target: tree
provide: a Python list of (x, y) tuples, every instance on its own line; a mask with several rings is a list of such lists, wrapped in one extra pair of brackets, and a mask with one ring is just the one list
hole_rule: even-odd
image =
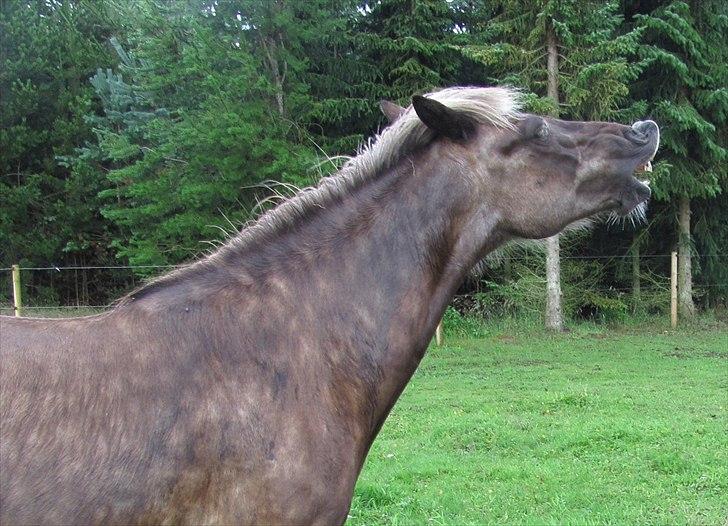
[[(623, 21), (616, 1), (533, 0), (351, 0), (295, 2), (248, 0), (41, 0), (0, 4), (0, 265), (106, 265), (124, 263), (178, 263), (207, 247), (201, 241), (218, 242), (249, 217), (257, 196), (266, 198), (270, 190), (249, 188), (271, 180), (303, 186), (334, 169), (337, 161), (320, 164), (317, 154), (349, 154), (384, 122), (376, 103), (381, 98), (408, 104), (412, 94), (450, 85), (511, 84), (523, 88), (527, 111), (573, 119), (631, 121), (650, 116), (661, 124), (664, 140), (656, 161), (648, 231), (620, 231), (598, 227), (578, 238), (562, 236), (558, 249), (565, 255), (598, 253), (602, 257), (631, 251), (630, 265), (590, 266), (580, 260), (548, 258), (562, 267), (549, 278), (552, 299), (560, 300), (558, 277), (563, 273), (563, 313), (572, 316), (587, 273), (595, 291), (612, 287), (613, 300), (628, 283), (649, 303), (649, 290), (639, 276), (666, 275), (665, 258), (641, 259), (638, 254), (663, 254), (680, 245), (682, 311), (692, 309), (691, 277), (695, 278), (696, 298), (714, 305), (726, 301), (726, 229), (726, 114), (728, 4), (719, 1), (629, 0), (620, 3)], [(112, 275), (80, 270), (78, 280), (70, 273), (28, 274), (29, 298), (43, 301), (105, 302), (134, 277), (122, 271)], [(672, 237), (675, 215), (683, 234)], [(512, 271), (516, 280), (524, 268), (515, 261)], [(541, 257), (529, 269), (542, 271)]]
[(689, 4), (681, 1), (663, 3), (649, 13), (635, 15), (638, 24), (645, 33), (646, 43), (642, 53), (649, 64), (638, 86), (639, 93), (649, 100), (651, 111), (662, 127), (661, 148), (662, 161), (657, 167), (653, 188), (656, 198), (677, 204), (677, 214), (679, 263), (679, 305), (682, 316), (692, 316), (695, 310), (692, 287), (692, 272), (691, 200), (713, 198), (723, 190), (727, 182), (726, 165), (725, 130), (728, 102), (725, 37), (728, 18), (724, 2), (702, 1)]
[(383, 84), (389, 88), (389, 96), (394, 100), (408, 101), (412, 95), (450, 84), (458, 75), (457, 67), (460, 62), (457, 51), (450, 46), (454, 24), (453, 13), (445, 0), (384, 0), (376, 2), (365, 2), (361, 8), (364, 13), (358, 25), (359, 33), (357, 37), (363, 56), (379, 65)]
[[(546, 0), (535, 2), (520, 0), (503, 0), (493, 3), (492, 12), (482, 11), (481, 16), (490, 17), (487, 23), (471, 20), (472, 44), (464, 47), (464, 52), (487, 66), (495, 77), (525, 88), (533, 94), (527, 98), (528, 107), (533, 111), (575, 119), (619, 119), (638, 112), (640, 108), (628, 105), (629, 85), (637, 76), (642, 64), (631, 64), (627, 59), (636, 53), (639, 31), (622, 34), (617, 33), (621, 20), (616, 2), (585, 2)], [(559, 235), (546, 240), (547, 302), (545, 318), (547, 328), (558, 331), (563, 329), (559, 256), (560, 248)]]
[[(86, 114), (95, 112), (97, 107), (86, 79), (97, 67), (110, 65), (115, 61), (104, 42), (118, 27), (106, 1), (73, 0), (50, 2), (1, 2), (0, 8), (0, 158), (0, 267), (19, 262), (23, 266), (72, 265), (101, 261), (110, 256), (108, 249), (109, 224), (100, 217), (96, 195), (100, 179), (87, 172), (75, 172), (59, 159), (91, 137), (91, 130), (84, 118)], [(28, 299), (57, 300), (75, 293), (73, 279), (67, 274), (54, 277), (47, 274), (32, 273), (23, 281), (34, 289)]]
[(266, 88), (247, 44), (234, 24), (223, 26), (214, 16), (197, 9), (172, 13), (167, 7), (150, 2), (141, 25), (128, 39), (130, 50), (114, 42), (120, 61), (119, 72), (100, 70), (91, 80), (105, 111), (102, 116), (89, 115), (96, 137), (78, 157), (78, 162), (89, 163), (104, 171), (111, 186), (100, 194), (104, 201), (101, 213), (124, 233), (111, 241), (118, 257), (135, 265), (161, 265), (178, 263), (202, 251), (202, 241), (218, 242), (248, 219), (255, 198), (249, 187), (270, 180), (299, 183), (306, 181), (306, 174), (314, 159), (301, 148), (287, 140), (288, 125), (268, 103)]

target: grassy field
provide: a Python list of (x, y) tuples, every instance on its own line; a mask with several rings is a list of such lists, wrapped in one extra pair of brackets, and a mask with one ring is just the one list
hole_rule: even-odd
[(728, 525), (728, 334), (724, 323), (673, 332), (662, 329), (611, 329), (585, 325), (566, 335), (549, 335), (533, 330), (515, 332), (505, 327), (491, 329), (483, 339), (449, 338), (444, 348), (431, 348), (373, 446), (357, 486), (348, 525), (401, 524), (531, 524), (665, 524)]

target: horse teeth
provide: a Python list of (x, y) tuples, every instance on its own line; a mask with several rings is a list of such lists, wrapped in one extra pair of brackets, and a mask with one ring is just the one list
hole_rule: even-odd
[(652, 172), (652, 166), (651, 161), (649, 161), (644, 164), (639, 166), (638, 166), (635, 172), (638, 173)]

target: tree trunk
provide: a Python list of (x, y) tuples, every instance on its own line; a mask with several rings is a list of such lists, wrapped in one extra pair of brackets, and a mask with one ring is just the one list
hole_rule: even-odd
[[(562, 304), (562, 296), (560, 280), (560, 262), (559, 258), (560, 246), (559, 234), (547, 239), (546, 269), (547, 291), (545, 320), (546, 328), (555, 331), (562, 331), (564, 327)], [(552, 99), (555, 105), (554, 116), (558, 116), (559, 97), (558, 92), (558, 44), (551, 20), (547, 18), (546, 23), (547, 67), (548, 80), (547, 91), (548, 97)]]
[(690, 206), (690, 199), (684, 196), (679, 199), (678, 224), (678, 305), (681, 317), (686, 318), (692, 317), (695, 313), (695, 307), (693, 302), (692, 291), (691, 250), (690, 217), (691, 213)]
[(632, 276), (632, 306), (633, 314), (638, 312), (641, 307), (641, 288), (640, 265), (640, 246), (641, 240), (638, 234), (635, 231), (632, 247), (632, 258), (631, 262)]
[(285, 116), (284, 99), (284, 86), (288, 68), (288, 63), (284, 60), (279, 61), (278, 55), (284, 46), (282, 36), (278, 33), (277, 35), (268, 37), (263, 37), (261, 42), (266, 54), (267, 61), (269, 69), (275, 88), (275, 96), (277, 109), (280, 116)]

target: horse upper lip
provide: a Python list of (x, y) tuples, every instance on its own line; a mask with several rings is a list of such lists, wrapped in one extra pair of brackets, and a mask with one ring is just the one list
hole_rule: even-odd
[(650, 162), (654, 159), (657, 152), (657, 144), (654, 149), (645, 161), (639, 163), (633, 172), (638, 173), (650, 173), (653, 171), (652, 162)]
[(631, 127), (635, 135), (634, 139), (646, 146), (651, 144), (652, 150), (647, 159), (637, 167), (639, 172), (646, 171), (651, 171), (651, 162), (654, 158), (659, 147), (660, 141), (660, 130), (658, 125), (652, 120), (646, 120), (644, 121), (636, 121)]

